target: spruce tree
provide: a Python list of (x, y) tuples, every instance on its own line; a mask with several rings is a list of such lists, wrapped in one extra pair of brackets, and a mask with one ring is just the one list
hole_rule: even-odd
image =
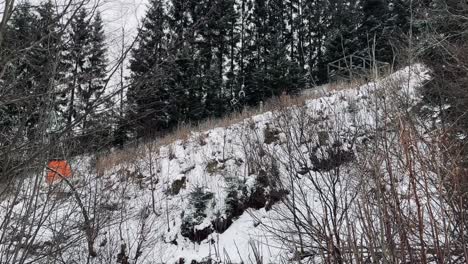
[[(198, 51), (198, 46), (197, 41), (199, 29), (204, 26), (198, 19), (197, 10), (195, 10), (199, 5), (193, 2), (189, 2), (182, 0), (171, 0), (172, 8), (168, 13), (169, 26), (171, 37), (169, 44), (169, 52), (175, 54), (175, 58), (173, 62), (173, 76), (169, 85), (172, 87), (172, 92), (176, 98), (177, 110), (177, 122), (187, 122), (199, 120), (204, 117), (205, 111), (203, 99), (204, 93), (200, 75), (200, 54)], [(193, 19), (197, 16), (197, 20)]]
[(64, 119), (61, 119), (60, 113), (61, 109), (66, 105), (66, 98), (63, 98), (60, 93), (66, 85), (66, 77), (68, 69), (64, 56), (66, 48), (63, 25), (60, 24), (58, 15), (55, 10), (54, 5), (50, 0), (41, 4), (38, 9), (39, 19), (38, 24), (40, 35), (35, 57), (40, 68), (41, 73), (38, 84), (51, 93), (48, 99), (52, 101), (49, 115), (50, 131), (56, 131), (64, 128)]
[(246, 25), (253, 29), (246, 31), (251, 44), (247, 48), (243, 58), (247, 60), (245, 71), (245, 80), (246, 100), (248, 104), (253, 105), (272, 96), (277, 96), (283, 93), (293, 93), (303, 86), (303, 78), (299, 62), (297, 59), (296, 45), (293, 22), (295, 15), (290, 12), (297, 12), (295, 5), (286, 1), (274, 0), (270, 1), (256, 0), (252, 4), (254, 9), (253, 13)]
[(304, 38), (303, 43), (304, 62), (307, 66), (308, 71), (306, 75), (308, 79), (309, 85), (314, 85), (324, 80), (327, 76), (323, 76), (323, 66), (326, 61), (324, 55), (327, 36), (332, 32), (331, 21), (334, 16), (329, 14), (335, 12), (335, 8), (331, 8), (333, 2), (321, 0), (319, 1), (304, 1), (301, 9), (302, 13), (302, 26), (300, 29)]
[[(387, 19), (386, 24), (385, 34), (389, 36), (390, 45), (392, 46), (392, 50), (400, 51), (404, 52), (408, 47), (408, 39), (410, 35), (411, 22), (410, 19), (411, 15), (410, 13), (411, 9), (410, 6), (411, 2), (406, 0), (389, 0), (388, 15)], [(395, 61), (388, 61), (398, 65), (402, 65), (406, 62), (404, 56), (397, 56), (397, 54), (393, 54), (395, 57)], [(412, 34), (415, 36), (419, 34), (417, 27), (412, 27)], [(417, 10), (417, 4), (414, 4), (414, 10)]]
[(78, 94), (79, 100), (79, 104), (83, 117), (82, 124), (83, 132), (87, 135), (83, 139), (90, 143), (89, 138), (93, 138), (97, 146), (107, 144), (106, 140), (108, 140), (111, 132), (111, 124), (108, 123), (109, 117), (110, 102), (103, 102), (103, 97), (105, 90), (105, 86), (107, 78), (107, 65), (105, 37), (103, 27), (103, 23), (99, 12), (98, 11), (89, 27), (90, 33), (90, 39), (89, 52), (86, 67), (83, 69), (86, 76), (86, 82), (82, 87)]
[[(218, 0), (211, 0), (204, 2), (204, 7), (197, 10), (199, 17), (205, 19), (206, 23), (200, 29), (198, 33), (201, 37), (202, 41), (198, 43), (202, 64), (203, 71), (200, 76), (206, 96), (204, 117), (214, 116), (222, 116), (226, 110), (228, 94), (224, 80), (225, 74), (225, 63), (229, 54), (229, 31), (232, 26), (232, 18), (235, 17), (234, 5), (234, 1)], [(212, 12), (212, 14), (207, 16), (208, 12)]]
[[(16, 98), (15, 103), (5, 105), (0, 112), (4, 112), (5, 116), (1, 123), (8, 121), (12, 127), (16, 124), (25, 124), (23, 130), (28, 138), (33, 140), (37, 137), (42, 136), (38, 129), (51, 129), (48, 113), (55, 111), (59, 104), (56, 98), (57, 88), (63, 80), (65, 70), (63, 66), (62, 55), (64, 47), (61, 31), (61, 26), (56, 13), (51, 2), (45, 2), (36, 7), (31, 6), (27, 1), (18, 6), (7, 29), (5, 42), (1, 49), (7, 66), (2, 77), (3, 90), (12, 93), (7, 98), (12, 99)], [(4, 126), (8, 127), (7, 122)]]
[[(59, 93), (64, 84), (66, 69), (63, 62), (63, 55), (65, 47), (63, 36), (63, 27), (60, 23), (54, 5), (49, 1), (33, 6), (26, 2), (18, 5), (7, 28), (5, 41), (0, 49), (5, 68), (1, 69), (3, 73), (0, 82), (0, 88), (3, 103), (0, 107), (0, 145), (21, 148), (25, 141), (29, 142), (28, 145), (46, 143), (53, 137), (53, 132), (64, 128), (60, 125), (61, 120), (56, 117), (61, 105)], [(54, 150), (55, 145), (45, 149), (49, 152)]]
[(290, 94), (296, 93), (304, 85), (303, 81), (304, 79), (297, 56), (297, 43), (294, 19), (297, 13), (297, 7), (294, 0), (285, 1), (281, 0), (273, 0), (269, 2), (269, 18), (268, 22), (270, 30), (270, 41), (267, 55), (267, 68), (269, 69), (267, 73), (270, 77), (267, 85), (269, 92), (266, 93), (268, 97), (273, 96), (277, 96), (285, 93)]
[(128, 90), (127, 95), (129, 106), (128, 120), (131, 124), (138, 136), (157, 131), (163, 131), (168, 129), (176, 123), (177, 105), (175, 102), (177, 98), (173, 94), (171, 88), (168, 84), (171, 79), (172, 65), (169, 63), (167, 49), (167, 37), (164, 31), (167, 29), (168, 21), (162, 0), (152, 0), (148, 11), (143, 21), (143, 25), (139, 33), (139, 40), (136, 48), (132, 50), (130, 65), (131, 75), (130, 80), (131, 84)]
[(227, 32), (227, 40), (228, 49), (227, 53), (226, 78), (225, 88), (227, 97), (226, 98), (225, 103), (229, 108), (225, 109), (232, 112), (233, 108), (233, 104), (237, 103), (233, 100), (235, 95), (239, 93), (240, 84), (238, 81), (237, 75), (239, 74), (239, 65), (236, 65), (236, 59), (239, 55), (239, 51), (238, 44), (240, 40), (240, 30), (239, 23), (240, 15), (237, 10), (239, 7), (235, 0), (224, 1), (225, 5), (221, 9), (226, 11), (224, 12), (225, 16)]
[(390, 44), (390, 36), (387, 30), (387, 24), (390, 14), (386, 0), (365, 0), (362, 7), (363, 17), (363, 21), (361, 27), (359, 28), (360, 34), (360, 38), (361, 50), (366, 50), (370, 57), (375, 53), (376, 59), (382, 61), (391, 62), (393, 57), (392, 48)]
[(245, 22), (247, 29), (244, 35), (246, 45), (244, 49), (243, 59), (245, 60), (245, 64), (243, 80), (246, 98), (245, 99), (246, 103), (250, 105), (254, 105), (265, 98), (266, 82), (266, 64), (263, 58), (269, 42), (267, 37), (268, 27), (267, 23), (268, 13), (266, 3), (264, 0), (248, 0), (248, 6), (253, 9), (252, 14)]
[(359, 28), (362, 22), (362, 11), (358, 1), (348, 1), (346, 2), (334, 1), (331, 5), (333, 12), (326, 28), (326, 39), (324, 42), (324, 49), (325, 51), (322, 57), (318, 59), (316, 78), (319, 83), (323, 83), (327, 81), (327, 75), (326, 67), (328, 63), (345, 57), (354, 54), (363, 52), (364, 47), (361, 43)]
[(109, 120), (106, 115), (108, 111), (109, 103), (103, 102), (103, 95), (105, 91), (105, 86), (107, 78), (107, 66), (105, 36), (103, 28), (103, 24), (99, 11), (94, 17), (90, 17), (86, 9), (81, 8), (71, 22), (70, 26), (68, 50), (66, 62), (70, 73), (68, 76), (68, 86), (64, 93), (68, 106), (64, 112), (64, 115), (67, 121), (67, 125), (76, 128), (74, 133), (82, 143), (87, 142), (81, 145), (87, 148), (94, 148), (104, 144), (103, 140), (108, 140), (111, 128), (110, 124), (106, 126), (104, 120)]
[[(31, 6), (27, 1), (17, 6), (15, 11), (7, 28), (3, 44), (1, 48), (2, 59), (5, 63), (0, 66), (3, 73), (1, 83), (2, 96), (5, 103), (0, 106), (0, 123), (4, 137), (2, 140), (6, 144), (10, 144), (14, 143), (7, 136), (18, 130), (21, 124), (25, 126), (19, 131), (23, 131), (27, 134), (29, 129), (34, 126), (29, 117), (34, 108), (29, 104), (29, 100), (25, 100), (29, 94), (32, 94), (34, 89), (34, 82), (31, 76), (34, 72), (34, 68), (28, 61), (31, 56), (31, 50), (26, 48), (32, 45), (36, 39), (37, 32), (35, 27), (38, 19)], [(17, 101), (13, 103), (7, 101)], [(26, 135), (19, 135), (21, 137)]]
[(65, 113), (67, 121), (67, 125), (71, 126), (75, 119), (80, 120), (83, 116), (84, 110), (79, 101), (80, 100), (79, 95), (83, 95), (86, 90), (85, 86), (88, 84), (87, 59), (89, 58), (90, 50), (90, 44), (91, 34), (88, 15), (86, 9), (81, 8), (71, 22), (71, 29), (69, 35), (69, 42), (67, 58), (68, 66), (69, 64), (71, 74), (69, 82), (67, 95), (68, 99), (68, 107)]

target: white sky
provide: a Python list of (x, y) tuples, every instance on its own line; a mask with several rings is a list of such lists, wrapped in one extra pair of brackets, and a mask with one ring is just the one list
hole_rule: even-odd
[[(122, 50), (122, 36), (124, 36), (124, 46), (126, 50), (132, 43), (136, 34), (141, 21), (145, 14), (147, 7), (148, 0), (51, 0), (59, 9), (72, 1), (72, 6), (77, 6), (81, 4), (81, 1), (89, 1), (85, 5), (91, 9), (97, 6), (97, 10), (99, 10), (103, 19), (107, 45), (108, 49), (109, 66), (109, 70), (116, 65), (117, 60), (120, 58)], [(111, 90), (120, 83), (120, 71), (117, 71), (111, 80), (109, 89)], [(48, 0), (16, 0), (16, 4), (26, 1), (30, 2), (32, 4), (38, 4)], [(125, 63), (124, 72), (126, 76), (129, 72), (127, 63)]]
[(140, 23), (145, 13), (146, 9), (147, 0), (105, 0), (100, 2), (98, 9), (101, 11), (102, 17), (104, 22), (107, 39), (110, 48), (115, 49), (114, 47), (117, 47), (112, 53), (120, 51), (122, 43), (122, 30), (124, 30), (125, 40), (126, 44), (130, 44), (135, 36)]
[[(142, 19), (144, 17), (147, 7), (148, 0), (90, 0), (93, 1), (98, 1), (98, 9), (101, 13), (104, 24), (105, 33), (108, 46), (109, 68), (110, 68), (116, 64), (121, 55), (123, 41), (125, 51), (131, 45), (135, 38)], [(107, 91), (112, 91), (117, 88), (120, 88), (120, 71), (116, 71), (112, 78)], [(128, 63), (128, 58), (127, 56), (124, 66), (124, 75), (129, 76)], [(116, 97), (116, 104), (120, 97)]]
[[(104, 27), (108, 49), (109, 65), (111, 67), (116, 64), (116, 60), (120, 57), (122, 49), (122, 36), (124, 36), (124, 45), (127, 49), (131, 44), (135, 37), (142, 18), (144, 17), (147, 7), (148, 0), (71, 0), (74, 5), (78, 5), (82, 1), (90, 1), (85, 5), (91, 8), (97, 6), (97, 8), (100, 12), (104, 23)], [(71, 1), (69, 0), (52, 0), (53, 3), (60, 8)], [(16, 3), (18, 4), (25, 1), (28, 1), (33, 4), (38, 4), (46, 0), (17, 0)], [(120, 80), (120, 76), (114, 76), (112, 83), (116, 84)], [(126, 69), (126, 73), (128, 74), (128, 70)]]
[[(144, 17), (147, 7), (148, 0), (71, 0), (74, 5), (78, 5), (82, 1), (90, 1), (85, 5), (91, 9), (97, 6), (97, 10), (100, 11), (104, 23), (104, 27), (108, 49), (109, 65), (111, 68), (120, 57), (122, 49), (122, 37), (123, 35), (125, 49), (129, 47), (133, 41), (142, 18)], [(52, 0), (59, 8), (70, 1), (70, 0)], [(17, 4), (24, 1), (28, 1), (34, 5), (47, 0), (17, 0)], [(119, 72), (118, 72), (111, 83), (117, 84), (120, 79)], [(126, 69), (126, 73), (128, 74), (128, 70)]]
[[(120, 57), (122, 49), (122, 38), (126, 49), (133, 41), (142, 18), (144, 17), (148, 0), (100, 0), (98, 8), (101, 13), (104, 24), (104, 28), (107, 38), (109, 62), (110, 66), (114, 65), (116, 60)], [(113, 83), (117, 83), (120, 78), (118, 73)]]

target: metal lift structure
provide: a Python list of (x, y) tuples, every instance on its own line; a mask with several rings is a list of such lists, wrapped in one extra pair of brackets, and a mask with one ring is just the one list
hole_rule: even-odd
[(365, 79), (371, 76), (376, 77), (380, 76), (390, 70), (390, 64), (388, 63), (375, 60), (354, 54), (342, 58), (334, 61), (327, 64), (327, 73), (329, 82), (350, 81), (354, 79)]

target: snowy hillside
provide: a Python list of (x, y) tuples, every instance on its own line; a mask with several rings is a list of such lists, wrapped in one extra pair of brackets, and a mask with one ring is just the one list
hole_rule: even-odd
[[(309, 260), (320, 259), (326, 250), (328, 240), (316, 241), (311, 233), (330, 234), (332, 240), (340, 234), (344, 238), (351, 232), (361, 240), (366, 238), (367, 222), (348, 218), (361, 219), (360, 209), (363, 204), (372, 207), (374, 200), (364, 201), (360, 194), (378, 195), (372, 178), (366, 178), (364, 172), (369, 172), (368, 165), (382, 153), (380, 147), (401, 149), (400, 143), (407, 130), (403, 129), (403, 113), (409, 112), (419, 102), (415, 89), (429, 78), (423, 66), (415, 65), (401, 70), (384, 79), (355, 88), (329, 92), (325, 96), (308, 100), (304, 104), (291, 107), (278, 107), (277, 111), (263, 113), (228, 127), (219, 127), (203, 132), (198, 132), (160, 148), (157, 142), (143, 144), (135, 150), (129, 150), (125, 159), (117, 159), (115, 153), (102, 154), (99, 158), (93, 157), (77, 158), (72, 162), (73, 178), (68, 185), (65, 181), (50, 187), (43, 182), (44, 174), (24, 182), (20, 197), (1, 202), (2, 214), (16, 214), (24, 218), (1, 224), (9, 226), (9, 243), (0, 245), (0, 252), (13, 252), (20, 245), (29, 245), (20, 250), (34, 250), (35, 259), (29, 259), (33, 263), (88, 263), (137, 263), (213, 263), (260, 263), (283, 263), (298, 259)], [(395, 165), (394, 173), (400, 190), (405, 194), (410, 185), (409, 170)], [(388, 146), (370, 144), (379, 138), (380, 133), (388, 133)], [(30, 238), (21, 235), (31, 228), (35, 230), (34, 244), (26, 243)], [(7, 259), (0, 257), (0, 263), (14, 263), (20, 254), (10, 254)], [(401, 202), (411, 217), (414, 204), (402, 198)], [(399, 162), (398, 157), (379, 160), (380, 168), (386, 168), (386, 162)], [(38, 194), (34, 210), (28, 205), (34, 194)], [(380, 216), (369, 214), (369, 219)], [(395, 155), (402, 159), (405, 155)]]

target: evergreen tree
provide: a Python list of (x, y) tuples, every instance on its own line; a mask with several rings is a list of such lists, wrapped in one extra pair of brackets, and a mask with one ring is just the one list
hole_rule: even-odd
[[(21, 131), (26, 130), (34, 125), (29, 121), (29, 115), (33, 110), (26, 99), (29, 93), (32, 93), (34, 88), (31, 76), (33, 72), (33, 66), (27, 62), (31, 55), (31, 50), (27, 49), (35, 40), (36, 33), (37, 17), (29, 3), (25, 2), (18, 6), (13, 14), (7, 29), (2, 47), (2, 58), (6, 64), (0, 66), (3, 73), (1, 82), (2, 100), (7, 102), (0, 107), (0, 118), (2, 131), (5, 136), (1, 141), (7, 144), (15, 143), (5, 135), (13, 134), (19, 128), (20, 124), (25, 124)], [(8, 100), (16, 100), (16, 103), (9, 103)]]
[(144, 22), (138, 47), (133, 52), (131, 65), (132, 75), (131, 79), (132, 85), (128, 92), (129, 103), (129, 120), (136, 121), (136, 126), (142, 131), (152, 130), (165, 131), (179, 123), (196, 121), (209, 116), (220, 116), (244, 103), (254, 105), (263, 100), (286, 93), (294, 93), (308, 85), (326, 81), (326, 64), (347, 55), (365, 51), (376, 35), (379, 59), (387, 60), (392, 56), (389, 42), (397, 31), (407, 26), (406, 14), (399, 15), (404, 8), (403, 0), (379, 0), (315, 1), (293, 0), (206, 0), (195, 2), (179, 0), (170, 0), (167, 10), (162, 1), (152, 0)]
[(109, 114), (110, 102), (102, 102), (107, 78), (107, 66), (105, 38), (103, 27), (103, 23), (99, 12), (97, 12), (92, 23), (90, 24), (89, 29), (91, 33), (90, 36), (89, 55), (88, 55), (86, 68), (83, 69), (84, 71), (86, 82), (82, 87), (78, 94), (79, 100), (79, 104), (83, 117), (82, 124), (83, 132), (87, 134), (83, 139), (87, 142), (92, 142), (87, 139), (92, 138), (96, 146), (107, 145), (111, 130), (111, 124), (105, 121), (111, 120)]
[[(131, 64), (132, 76), (132, 86), (128, 93), (130, 104), (130, 116), (134, 115), (133, 121), (142, 114), (146, 116), (145, 122), (136, 122), (138, 127), (160, 131), (168, 130), (179, 123), (196, 121), (209, 116), (219, 116), (224, 115), (228, 108), (229, 92), (226, 80), (228, 69), (227, 65), (230, 61), (230, 86), (234, 85), (234, 71), (236, 28), (236, 13), (234, 8), (235, 0), (208, 0), (196, 3), (178, 0), (172, 0), (167, 11), (161, 2), (152, 1), (144, 23), (138, 48), (133, 51)], [(142, 91), (147, 91), (143, 99), (137, 95)]]
[[(461, 137), (468, 129), (468, 98), (467, 94), (468, 80), (467, 76), (468, 62), (468, 30), (468, 21), (464, 18), (468, 17), (468, 7), (459, 1), (449, 0), (434, 0), (430, 1), (426, 1), (425, 6), (420, 6), (420, 13), (418, 17), (418, 21), (424, 34), (420, 35), (418, 41), (418, 50), (422, 51), (421, 55), (423, 62), (431, 68), (433, 80), (423, 87), (421, 91), (425, 102), (436, 107), (438, 114), (445, 128), (451, 131), (451, 136), (465, 146), (464, 151), (467, 152), (468, 148), (466, 142), (466, 137)], [(468, 160), (465, 160), (465, 167), (468, 163)]]
[[(386, 24), (385, 34), (389, 36), (390, 45), (392, 46), (392, 54), (395, 58), (395, 61), (387, 61), (400, 65), (405, 64), (404, 57), (398, 57), (395, 53), (399, 51), (403, 51), (407, 50), (408, 46), (408, 41), (410, 34), (411, 21), (410, 20), (411, 15), (410, 13), (411, 9), (410, 7), (411, 1), (403, 0), (389, 0), (388, 15), (387, 19)], [(417, 27), (413, 27), (412, 33), (415, 37), (418, 33)], [(417, 10), (418, 4), (415, 4), (414, 9)]]
[(209, 49), (206, 40), (206, 24), (208, 20), (204, 13), (209, 11), (208, 7), (205, 2), (196, 3), (178, 0), (173, 0), (173, 8), (170, 13), (170, 27), (172, 34), (171, 49), (176, 53), (175, 66), (175, 74), (172, 85), (174, 87), (173, 92), (177, 99), (177, 104), (178, 114), (177, 122), (187, 122), (199, 120), (206, 116), (205, 99), (208, 81), (204, 77), (207, 71), (206, 66), (209, 61)]
[(269, 42), (267, 37), (268, 31), (267, 19), (268, 17), (268, 9), (264, 0), (256, 0), (254, 1), (248, 1), (249, 10), (253, 8), (252, 15), (245, 21), (247, 29), (244, 36), (246, 45), (244, 49), (244, 60), (246, 60), (243, 79), (244, 79), (245, 99), (247, 104), (254, 105), (265, 98), (266, 98), (266, 64), (264, 60), (264, 56)]
[(79, 93), (83, 98), (83, 93), (87, 90), (85, 87), (88, 83), (88, 70), (87, 59), (89, 58), (91, 42), (91, 34), (88, 15), (86, 9), (81, 8), (71, 22), (71, 30), (69, 36), (69, 42), (67, 59), (71, 74), (69, 83), (67, 97), (68, 95), (68, 107), (65, 113), (67, 120), (67, 125), (70, 126), (75, 119), (79, 119), (83, 117), (83, 106), (80, 110), (79, 101)]
[(176, 99), (169, 85), (171, 79), (172, 65), (168, 62), (167, 45), (168, 40), (164, 31), (167, 29), (168, 21), (164, 8), (163, 1), (157, 0), (152, 0), (144, 20), (142, 28), (139, 33), (139, 37), (138, 46), (132, 50), (132, 57), (130, 61), (130, 68), (132, 72), (130, 79), (131, 85), (128, 90), (127, 95), (129, 103), (129, 112), (128, 117), (138, 135), (143, 135), (150, 132), (167, 130), (176, 123), (177, 117), (177, 104), (175, 104)]
[(308, 81), (306, 72), (304, 56), (304, 49), (303, 40), (304, 42), (303, 22), (301, 18), (302, 6), (301, 1), (295, 0), (287, 0), (288, 11), (286, 31), (287, 40), (289, 43), (289, 64), (287, 70), (288, 83), (290, 83), (287, 93), (294, 94), (305, 87)]
[(78, 130), (74, 131), (80, 140), (87, 149), (98, 147), (106, 143), (103, 141), (109, 139), (111, 124), (106, 125), (104, 120), (109, 120), (107, 113), (110, 102), (103, 102), (103, 95), (105, 91), (105, 85), (107, 78), (107, 65), (105, 39), (102, 20), (99, 11), (92, 19), (88, 14), (87, 9), (83, 8), (78, 11), (76, 16), (71, 22), (70, 26), (69, 41), (67, 59), (67, 64), (70, 74), (68, 80), (68, 86), (64, 93), (67, 99), (68, 106), (64, 114), (69, 127), (76, 121)]
[(269, 45), (269, 49), (266, 62), (269, 78), (267, 86), (270, 94), (267, 93), (267, 97), (273, 96), (277, 96), (283, 93), (291, 94), (297, 92), (304, 84), (304, 79), (297, 56), (295, 27), (294, 18), (297, 13), (297, 7), (294, 0), (271, 0), (269, 3), (269, 17), (268, 22), (270, 30), (271, 38)]
[(323, 83), (327, 80), (326, 71), (326, 65), (331, 62), (349, 55), (361, 52), (363, 48), (360, 42), (360, 34), (358, 30), (362, 23), (362, 10), (358, 1), (353, 1), (345, 2), (335, 1), (331, 3), (332, 19), (328, 22), (326, 40), (324, 43), (324, 52), (323, 57), (319, 59), (316, 76), (319, 83)]
[[(247, 25), (246, 38), (249, 39), (250, 45), (246, 47), (243, 56), (247, 61), (244, 73), (246, 94), (246, 100), (248, 104), (253, 105), (272, 96), (277, 96), (283, 93), (292, 93), (304, 85), (302, 77), (303, 73), (300, 69), (300, 65), (296, 55), (296, 41), (294, 37), (293, 19), (297, 10), (289, 3), (289, 9), (286, 1), (274, 0), (270, 1), (256, 0), (252, 3), (254, 11)], [(289, 28), (286, 24), (290, 24)]]
[(64, 128), (64, 119), (60, 116), (61, 109), (66, 105), (67, 101), (60, 94), (66, 86), (66, 77), (68, 69), (64, 56), (66, 47), (64, 36), (64, 32), (63, 25), (60, 24), (58, 15), (53, 4), (50, 0), (41, 4), (38, 9), (39, 19), (38, 23), (40, 35), (35, 59), (40, 67), (41, 74), (40, 75), (39, 85), (51, 93), (49, 98), (52, 102), (51, 113), (49, 113), (50, 125), (50, 131), (56, 131)]
[[(54, 136), (53, 132), (59, 129), (63, 129), (56, 117), (61, 103), (58, 93), (63, 86), (66, 72), (63, 61), (63, 55), (65, 47), (63, 36), (63, 26), (59, 21), (59, 15), (50, 1), (41, 3), (36, 6), (32, 6), (27, 2), (22, 3), (17, 6), (6, 29), (6, 37), (0, 48), (1, 59), (0, 72), (2, 72), (0, 80), (0, 101), (2, 101), (0, 108), (0, 147), (7, 153), (13, 150), (15, 154), (2, 160), (6, 167), (16, 165), (21, 162), (20, 157), (38, 145), (48, 144)], [(57, 145), (51, 145), (44, 149), (43, 154), (53, 154)], [(0, 169), (6, 169), (1, 164)]]
[(51, 2), (41, 3), (36, 9), (26, 2), (18, 6), (7, 29), (6, 38), (2, 50), (3, 57), (7, 63), (1, 83), (5, 86), (1, 89), (7, 92), (6, 103), (10, 100), (15, 103), (8, 103), (0, 109), (3, 128), (13, 128), (21, 124), (25, 125), (21, 129), (31, 141), (43, 136), (38, 130), (51, 129), (49, 112), (53, 111), (59, 104), (56, 99), (57, 88), (63, 80), (64, 72), (62, 56), (64, 46), (61, 34), (61, 26)]
[(190, 239), (194, 241), (200, 242), (201, 238), (197, 234), (195, 231), (195, 226), (201, 224), (207, 216), (205, 212), (209, 202), (213, 199), (214, 196), (212, 192), (205, 191), (203, 187), (196, 186), (189, 196), (189, 200), (191, 205), (190, 211), (183, 217), (181, 227), (181, 235)]
[[(90, 48), (87, 68), (86, 69), (86, 78), (87, 82), (84, 86), (84, 88), (81, 92), (81, 102), (85, 111), (89, 111), (93, 106), (93, 104), (101, 97), (104, 92), (106, 77), (106, 69), (107, 65), (106, 54), (105, 39), (101, 17), (99, 11), (95, 17), (93, 22), (91, 25)], [(86, 118), (83, 122), (83, 128), (89, 126), (86, 122)]]
[(227, 96), (225, 102), (226, 106), (227, 104), (226, 100), (229, 100), (229, 108), (225, 110), (233, 110), (234, 105), (237, 100), (233, 101), (235, 95), (239, 93), (240, 84), (238, 81), (237, 75), (239, 74), (239, 69), (237, 64), (236, 66), (236, 59), (240, 52), (239, 51), (238, 44), (240, 40), (240, 32), (239, 23), (240, 15), (237, 10), (239, 7), (235, 0), (225, 1), (225, 6), (221, 8), (225, 11), (225, 17), (227, 30), (228, 54), (226, 69), (226, 81), (225, 85)]
[[(225, 88), (226, 83), (224, 82), (225, 72), (225, 63), (229, 54), (228, 48), (230, 35), (228, 33), (231, 27), (232, 20), (236, 15), (234, 9), (234, 1), (230, 0), (207, 0), (194, 11), (198, 12), (197, 16), (200, 17), (206, 21), (198, 31), (201, 41), (196, 42), (201, 61), (200, 73), (199, 77), (202, 84), (202, 89), (206, 95), (204, 117), (213, 116), (221, 116), (225, 113), (227, 104), (228, 92)], [(207, 15), (210, 11), (211, 15)]]
[(365, 0), (362, 7), (363, 17), (363, 21), (361, 27), (359, 28), (360, 34), (360, 50), (367, 50), (367, 54), (370, 56), (375, 53), (376, 59), (382, 61), (391, 62), (393, 57), (392, 48), (390, 44), (390, 37), (387, 26), (390, 14), (386, 0)]

